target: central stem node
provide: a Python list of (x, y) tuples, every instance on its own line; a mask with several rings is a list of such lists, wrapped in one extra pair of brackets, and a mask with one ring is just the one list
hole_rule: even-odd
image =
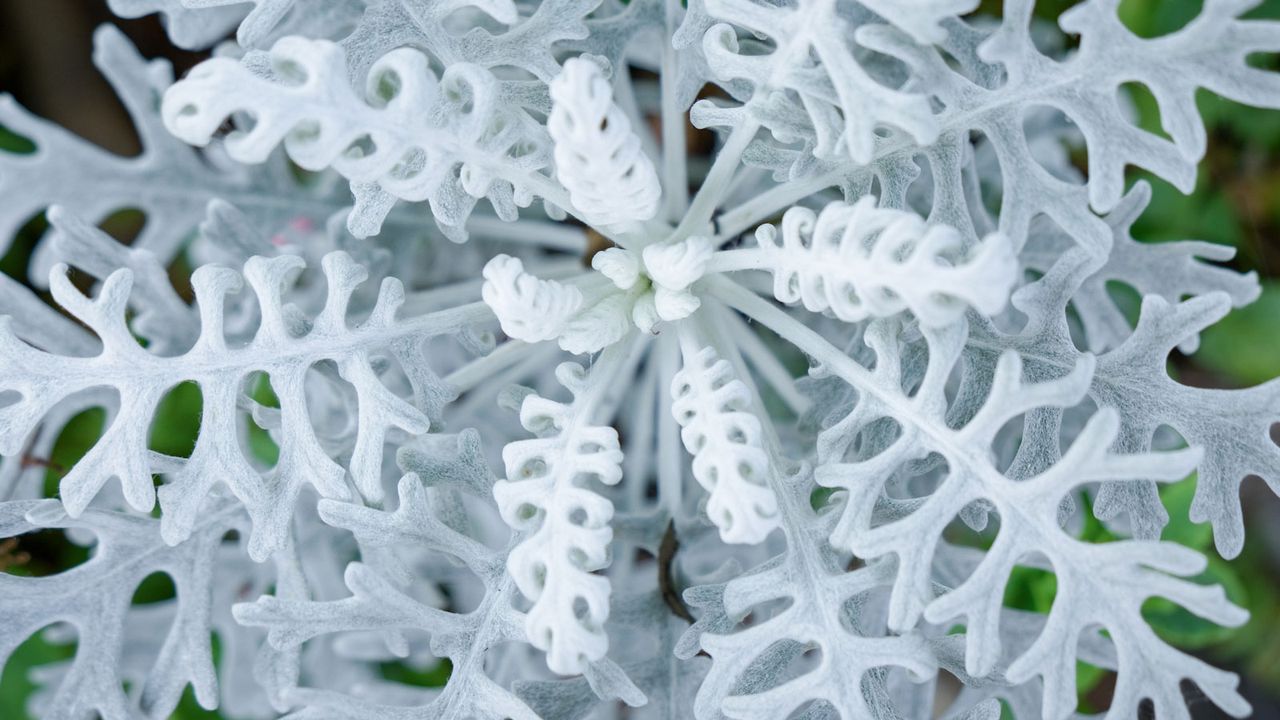
[(702, 277), (714, 249), (710, 241), (705, 237), (695, 236), (676, 243), (650, 245), (639, 251), (615, 247), (596, 253), (591, 266), (611, 280), (617, 288), (628, 293), (633, 302), (631, 312), (633, 322), (644, 332), (652, 332), (658, 322), (671, 322), (686, 318), (699, 308), (700, 300), (690, 292), (690, 287)]

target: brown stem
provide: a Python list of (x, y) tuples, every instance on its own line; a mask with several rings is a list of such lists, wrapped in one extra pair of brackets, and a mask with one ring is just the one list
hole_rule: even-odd
[(679, 542), (676, 535), (673, 521), (669, 521), (659, 547), (658, 558), (658, 582), (661, 595), (664, 601), (674, 614), (692, 624), (695, 620), (684, 602), (674, 580), (672, 572), (675, 556), (679, 548)]

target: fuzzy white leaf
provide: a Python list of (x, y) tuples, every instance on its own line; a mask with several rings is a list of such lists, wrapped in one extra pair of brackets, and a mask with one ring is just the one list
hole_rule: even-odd
[(437, 79), (425, 54), (405, 47), (384, 55), (369, 71), (363, 99), (353, 91), (347, 79), (345, 52), (332, 42), (290, 37), (278, 41), (271, 51), (272, 77), (265, 78), (228, 57), (208, 60), (166, 91), (162, 111), (167, 129), (191, 144), (205, 145), (228, 117), (244, 111), (255, 117), (252, 128), (228, 137), (227, 148), (232, 157), (247, 164), (261, 162), (282, 142), (291, 159), (308, 170), (335, 169), (355, 185), (357, 204), (350, 227), (376, 232), (391, 204), (386, 197), (429, 202), (438, 225), (457, 240), (466, 238), (462, 226), (478, 199), (487, 197), (501, 217), (514, 220), (516, 206), (530, 204), (537, 173), (550, 160), (545, 132), (521, 110), (502, 106), (496, 78), (486, 69), (466, 64), (454, 64)]
[(498, 318), (504, 332), (511, 337), (528, 342), (537, 342), (556, 339), (563, 333), (568, 322), (583, 304), (582, 294), (577, 288), (552, 281), (543, 280), (525, 271), (521, 260), (505, 255), (499, 255), (488, 262), (483, 269), (484, 284), (481, 296)]
[[(347, 302), (367, 273), (342, 252), (326, 256), (323, 268), (332, 288), (325, 306), (305, 337), (293, 336), (281, 297), (283, 280), (303, 265), (299, 257), (252, 258), (243, 272), (260, 304), (262, 320), (252, 342), (245, 348), (229, 349), (224, 333), (224, 299), (241, 285), (240, 276), (229, 269), (205, 266), (192, 277), (201, 319), (200, 335), (189, 352), (171, 357), (154, 356), (138, 345), (125, 324), (125, 308), (133, 278), (127, 269), (110, 274), (96, 298), (86, 297), (68, 281), (66, 266), (56, 268), (49, 281), (57, 301), (99, 335), (103, 349), (94, 357), (59, 356), (30, 347), (13, 334), (9, 318), (3, 318), (0, 360), (5, 366), (3, 389), (19, 393), (20, 399), (0, 410), (0, 441), (6, 454), (15, 454), (46, 413), (64, 397), (99, 386), (118, 390), (121, 404), (116, 417), (86, 458), (61, 480), (62, 499), (72, 517), (78, 517), (111, 477), (119, 478), (130, 506), (148, 511), (156, 500), (146, 434), (163, 394), (182, 381), (196, 382), (203, 391), (204, 422), (189, 459), (179, 462), (170, 482), (160, 488), (164, 538), (177, 543), (191, 532), (205, 497), (217, 483), (226, 483), (246, 505), (255, 525), (251, 553), (260, 559), (283, 543), (294, 502), (303, 485), (312, 484), (326, 497), (349, 498), (344, 469), (325, 453), (307, 416), (303, 381), (313, 362), (331, 360), (360, 397), (361, 428), (350, 463), (357, 489), (370, 498), (379, 498), (382, 444), (390, 427), (420, 434), (429, 426), (424, 415), (388, 390), (370, 366), (369, 349), (420, 329), (396, 322), (395, 312), (403, 300), (403, 289), (392, 279), (384, 283), (370, 318), (357, 330), (347, 327)], [(281, 402), (283, 426), (279, 462), (265, 474), (254, 468), (239, 444), (237, 427), (239, 392), (244, 379), (260, 371), (270, 376)], [(456, 319), (419, 326), (429, 334), (449, 329)]]
[(786, 303), (802, 302), (806, 309), (817, 312), (829, 311), (842, 320), (851, 322), (873, 317), (885, 317), (909, 310), (926, 325), (939, 326), (955, 321), (970, 307), (992, 316), (1002, 309), (1017, 278), (1018, 263), (1008, 240), (999, 234), (987, 237), (970, 257), (964, 257), (962, 236), (947, 226), (929, 226), (916, 214), (875, 207), (876, 199), (867, 195), (854, 204), (832, 203), (816, 214), (807, 208), (792, 208), (782, 218), (780, 243), (778, 228), (766, 224), (756, 231), (760, 257), (758, 264), (774, 274), (774, 295)]
[(655, 216), (661, 191), (655, 169), (643, 151), (627, 117), (613, 101), (613, 90), (596, 63), (580, 57), (567, 60), (560, 75), (549, 84), (553, 107), (546, 126), (555, 144), (556, 176), (569, 191), (571, 200), (587, 222), (604, 225), (615, 225), (647, 220)]
[(764, 448), (760, 420), (751, 413), (749, 389), (734, 375), (732, 367), (710, 347), (697, 348), (691, 338), (682, 337), (684, 366), (672, 379), (672, 411), (682, 428), (682, 441), (693, 458), (693, 475), (709, 494), (707, 514), (720, 530), (721, 539), (730, 543), (760, 543), (777, 525), (777, 501), (765, 481), (772, 470)]
[(533, 395), (525, 398), (520, 411), (522, 425), (529, 430), (544, 429), (545, 437), (510, 442), (502, 451), (507, 478), (494, 485), (494, 494), (504, 520), (524, 536), (508, 557), (508, 569), (523, 594), (533, 602), (524, 626), (530, 643), (547, 653), (548, 668), (560, 674), (581, 674), (588, 663), (603, 658), (609, 642), (603, 628), (609, 614), (609, 579), (593, 573), (608, 566), (613, 504), (581, 483), (593, 479), (609, 485), (620, 481), (622, 453), (614, 429), (592, 425), (590, 417), (617, 358), (615, 349), (588, 376), (581, 367), (568, 362), (557, 369), (557, 377), (575, 396), (570, 406)]
[[(817, 158), (842, 154), (863, 165), (871, 159), (875, 146), (875, 130), (887, 127), (900, 128), (921, 144), (930, 144), (938, 135), (937, 123), (925, 94), (882, 85), (864, 68), (851, 48), (852, 28), (835, 3), (827, 0), (802, 0), (790, 6), (763, 5), (747, 0), (704, 0), (705, 12), (728, 23), (711, 26), (700, 40), (709, 65), (719, 80), (749, 82), (753, 89), (749, 102), (741, 109), (724, 110), (705, 100), (694, 106), (694, 124), (734, 127), (747, 121), (765, 125), (782, 142), (803, 141)], [(768, 54), (758, 54), (743, 47), (734, 26), (776, 42)], [(802, 127), (786, 116), (799, 112), (808, 122)], [(815, 56), (817, 63), (806, 61)]]

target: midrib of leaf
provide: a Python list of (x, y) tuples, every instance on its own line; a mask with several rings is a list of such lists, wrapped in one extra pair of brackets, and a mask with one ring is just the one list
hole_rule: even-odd
[[(58, 574), (48, 577), (48, 580), (64, 579), (61, 594), (74, 596), (89, 593), (100, 593), (107, 579), (123, 575), (146, 562), (150, 558), (161, 553), (178, 552), (187, 542), (197, 542), (202, 531), (206, 530), (239, 513), (241, 508), (235, 504), (228, 504), (210, 513), (204, 514), (193, 529), (190, 538), (179, 545), (171, 546), (162, 542), (150, 543), (134, 555), (123, 560), (119, 560), (100, 573), (91, 571), (96, 569), (89, 566), (96, 561), (101, 562), (94, 556), (87, 563)], [(79, 582), (79, 575), (93, 575), (94, 582)], [(29, 578), (37, 583), (46, 578)]]
[[(769, 457), (770, 471), (767, 481), (778, 500), (780, 524), (787, 539), (788, 557), (782, 562), (800, 570), (801, 592), (792, 596), (796, 601), (787, 611), (796, 610), (800, 604), (817, 607), (828, 642), (845, 649), (847, 632), (838, 614), (846, 598), (837, 596), (826, 587), (832, 575), (830, 564), (823, 561), (820, 546), (803, 541), (812, 535), (808, 532), (813, 511), (806, 514), (805, 507), (797, 499), (779, 478), (782, 458), (777, 451), (777, 435), (769, 416), (765, 414), (760, 417), (772, 442), (765, 443)], [(712, 345), (733, 365), (735, 373), (749, 387), (755, 407), (764, 407), (757, 387), (736, 347), (728, 343), (712, 341)], [(847, 688), (847, 684), (840, 684), (842, 694)]]
[(367, 349), (381, 346), (400, 338), (418, 336), (424, 338), (446, 333), (461, 326), (485, 321), (492, 317), (492, 311), (482, 302), (474, 302), (411, 319), (388, 327), (376, 328), (361, 327), (350, 331), (341, 338), (305, 336), (281, 343), (277, 341), (255, 341), (242, 348), (213, 352), (198, 348), (183, 355), (164, 357), (150, 354), (141, 349), (119, 354), (117, 363), (103, 363), (100, 357), (61, 357), (61, 361), (80, 361), (95, 368), (85, 387), (113, 386), (136, 386), (138, 378), (145, 377), (148, 385), (170, 386), (182, 381), (214, 382), (233, 374), (237, 377), (256, 371), (272, 373), (310, 365), (325, 359), (345, 359)]
[[(843, 179), (863, 179), (874, 171), (874, 166), (884, 161), (913, 157), (931, 146), (920, 146), (904, 134), (899, 134), (877, 149), (869, 163), (859, 166), (850, 161), (840, 163), (837, 167), (814, 177), (779, 185), (723, 213), (719, 219), (724, 228), (716, 235), (723, 239), (734, 237), (781, 209), (825, 188), (838, 184)], [(972, 109), (941, 117), (939, 139), (955, 132), (978, 128), (1001, 113), (1031, 104), (1056, 92), (1077, 85), (1093, 88), (1098, 80), (1087, 73), (1092, 67), (1083, 67), (1079, 57), (1061, 64), (1042, 55), (1037, 55), (1041, 65), (1068, 69), (1053, 81), (1040, 83), (1044, 73), (1037, 67), (1015, 88), (1004, 87), (996, 90), (986, 90), (957, 74), (960, 82), (967, 83), (970, 88), (982, 90), (991, 100)], [(1161, 62), (1168, 63), (1181, 58), (1195, 58), (1199, 53), (1193, 51), (1171, 58), (1161, 58)]]
[[(963, 473), (951, 472), (944, 483), (963, 482), (961, 489), (976, 479), (980, 496), (994, 500), (1007, 494), (997, 491), (1010, 481), (995, 470), (986, 456), (953, 440), (954, 431), (945, 425), (918, 414), (913, 404), (900, 394), (881, 387), (867, 371), (816, 333), (748, 290), (723, 278), (712, 278), (714, 292), (721, 300), (771, 329), (817, 360), (860, 392), (873, 397), (889, 409), (894, 420), (914, 427), (929, 438), (935, 447), (950, 452), (965, 469)], [(1096, 588), (1100, 596), (1109, 595), (1106, 584), (1094, 581), (1096, 568), (1084, 567), (1072, 553), (1060, 552), (1051, 538), (1065, 538), (1075, 545), (1080, 542), (1056, 527), (1048, 529), (1016, 502), (1000, 502), (1001, 510), (1017, 516), (1009, 519), (1039, 540), (1033, 547), (1049, 559), (1059, 577), (1068, 569), (1073, 579)]]
[[(498, 631), (501, 624), (502, 602), (515, 591), (515, 585), (509, 573), (504, 572), (498, 584), (488, 591), (480, 609), (467, 616), (475, 618), (474, 623), (477, 628), (475, 640), (470, 646), (462, 662), (455, 663), (450, 682), (446, 683), (438, 699), (447, 712), (442, 715), (423, 716), (424, 720), (434, 720), (439, 717), (445, 720), (466, 720), (467, 716), (458, 715), (466, 706), (467, 694), (471, 691), (469, 687), (473, 675), (484, 674), (484, 656), (493, 645), (508, 638)], [(426, 707), (437, 713), (441, 710), (432, 703)], [(455, 699), (461, 696), (462, 707), (454, 707)], [(464, 682), (453, 682), (454, 677)]]

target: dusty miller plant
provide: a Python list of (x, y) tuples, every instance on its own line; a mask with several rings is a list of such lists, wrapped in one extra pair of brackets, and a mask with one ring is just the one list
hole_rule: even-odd
[[(34, 143), (34, 152), (0, 155), (0, 237), (42, 211), (52, 224), (32, 255), (29, 278), (0, 283), (0, 538), (53, 530), (91, 551), (83, 564), (45, 578), (0, 574), (0, 661), (34, 633), (76, 646), (71, 660), (37, 669), (32, 713), (50, 718), (168, 718), (184, 693), (232, 718), (997, 718), (1002, 700), (1017, 718), (1065, 718), (1075, 714), (1078, 661), (1117, 672), (1108, 718), (1186, 718), (1185, 685), (1236, 717), (1250, 712), (1234, 677), (1166, 643), (1143, 618), (1143, 603), (1158, 597), (1224, 626), (1243, 624), (1247, 614), (1200, 578), (1206, 558), (1159, 536), (1168, 519), (1156, 486), (1196, 475), (1191, 521), (1210, 523), (1223, 556), (1243, 548), (1239, 484), (1251, 473), (1280, 488), (1280, 453), (1267, 434), (1280, 417), (1280, 384), (1233, 391), (1191, 388), (1168, 375), (1169, 353), (1194, 351), (1201, 330), (1258, 295), (1257, 279), (1215, 264), (1233, 252), (1201, 242), (1138, 243), (1129, 231), (1151, 196), (1146, 183), (1125, 184), (1125, 167), (1142, 168), (1190, 192), (1207, 140), (1194, 100), (1201, 88), (1249, 105), (1280, 107), (1280, 78), (1249, 63), (1250, 55), (1280, 51), (1280, 24), (1245, 18), (1254, 0), (1206, 0), (1197, 18), (1168, 36), (1140, 39), (1119, 21), (1116, 0), (1085, 0), (1048, 28), (1032, 21), (1032, 0), (1007, 0), (999, 19), (971, 16), (976, 0), (453, 0), (111, 0), (123, 17), (161, 12), (174, 44), (214, 54), (176, 82), (166, 61), (146, 61), (110, 26), (96, 34), (95, 59), (132, 115), (145, 150), (116, 158), (0, 99), (0, 123)], [(45, 500), (43, 463), (70, 419), (103, 407), (106, 429)], [(199, 434), (181, 457), (153, 448), (158, 406), (177, 387), (199, 390)], [(1058, 589), (1047, 615), (1005, 607), (1004, 590), (1017, 566), (1053, 572)], [(1124, 85), (1143, 84), (1159, 103), (1163, 136), (1136, 126)], [(386, 662), (430, 669), (447, 660), (447, 683), (430, 689), (386, 680)], [(125, 246), (94, 225), (122, 207), (145, 212), (142, 234)], [(135, 606), (135, 589), (155, 572), (172, 577), (174, 599)], [(196, 267), (184, 296), (166, 271), (183, 254)], [(1118, 283), (1139, 291), (1141, 310), (1127, 314), (1107, 288)], [(1094, 544), (1082, 532), (1091, 513), (1121, 540)]]

